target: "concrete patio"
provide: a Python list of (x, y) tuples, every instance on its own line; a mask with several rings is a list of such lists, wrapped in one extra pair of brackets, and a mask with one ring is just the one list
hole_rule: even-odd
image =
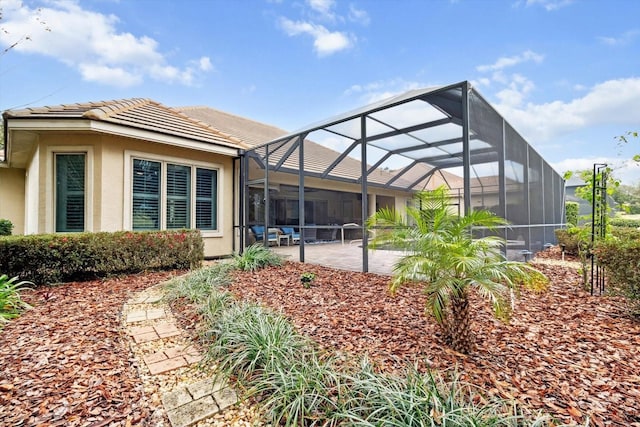
[[(304, 244), (304, 260), (306, 263), (317, 264), (345, 270), (358, 271), (362, 271), (362, 257), (363, 253), (360, 240), (349, 243), (333, 242), (311, 243)], [(393, 265), (403, 252), (384, 250), (368, 250), (369, 272), (378, 274), (391, 275)], [(276, 246), (270, 247), (273, 251), (293, 261), (299, 261), (300, 248), (298, 244), (288, 246)]]

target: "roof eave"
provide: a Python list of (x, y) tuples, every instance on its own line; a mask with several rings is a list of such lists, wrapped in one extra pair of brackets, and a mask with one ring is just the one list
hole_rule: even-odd
[(163, 144), (193, 149), (206, 152), (236, 157), (240, 148), (209, 141), (185, 138), (161, 132), (147, 130), (134, 127), (87, 119), (53, 118), (9, 118), (7, 125), (11, 130), (48, 131), (79, 131), (96, 132), (148, 141)]

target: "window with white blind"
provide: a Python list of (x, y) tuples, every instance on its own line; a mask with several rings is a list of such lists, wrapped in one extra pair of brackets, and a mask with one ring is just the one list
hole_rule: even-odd
[(216, 207), (217, 203), (217, 171), (209, 169), (196, 168), (196, 228), (204, 230), (213, 230), (217, 229), (217, 211)]
[(132, 188), (132, 219), (131, 223), (134, 230), (151, 230), (193, 228), (212, 231), (217, 230), (217, 196), (218, 170), (191, 165), (180, 164), (168, 161), (132, 158), (132, 174), (131, 178)]
[(86, 153), (55, 153), (55, 232), (81, 232), (85, 230), (85, 199)]

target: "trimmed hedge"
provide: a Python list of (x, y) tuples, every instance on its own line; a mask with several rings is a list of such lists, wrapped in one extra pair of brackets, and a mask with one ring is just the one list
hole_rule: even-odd
[(566, 221), (567, 225), (576, 226), (578, 225), (579, 213), (579, 204), (576, 202), (567, 201), (569, 202), (565, 202), (565, 211)]
[(622, 217), (618, 217), (609, 220), (609, 224), (612, 226), (617, 227), (636, 228), (640, 228), (640, 219), (630, 219)]
[(196, 268), (200, 266), (203, 259), (203, 243), (200, 233), (196, 230), (176, 230), (176, 231), (79, 233), (18, 236), (11, 236), (0, 238), (0, 272), (11, 277), (19, 276), (21, 280), (27, 280), (39, 285), (97, 278), (118, 274), (128, 274), (151, 270)]
[(556, 229), (555, 232), (556, 238), (559, 246), (565, 246), (565, 252), (569, 254), (578, 255), (578, 249), (579, 239), (578, 234), (580, 228), (574, 227), (567, 229)]
[(605, 267), (605, 272), (606, 276), (609, 280), (609, 288), (612, 293), (626, 296), (630, 304), (633, 314), (640, 314), (640, 240), (634, 240), (626, 239), (622, 240), (612, 239), (599, 244), (594, 251), (600, 264)]

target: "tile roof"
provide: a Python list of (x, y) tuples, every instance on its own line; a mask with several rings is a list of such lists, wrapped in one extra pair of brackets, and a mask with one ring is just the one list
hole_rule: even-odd
[(247, 148), (241, 140), (213, 127), (209, 124), (195, 119), (177, 110), (145, 98), (133, 98), (129, 99), (70, 104), (13, 110), (9, 110), (4, 113), (5, 118), (36, 119), (86, 119), (115, 124), (219, 145), (235, 148)]

